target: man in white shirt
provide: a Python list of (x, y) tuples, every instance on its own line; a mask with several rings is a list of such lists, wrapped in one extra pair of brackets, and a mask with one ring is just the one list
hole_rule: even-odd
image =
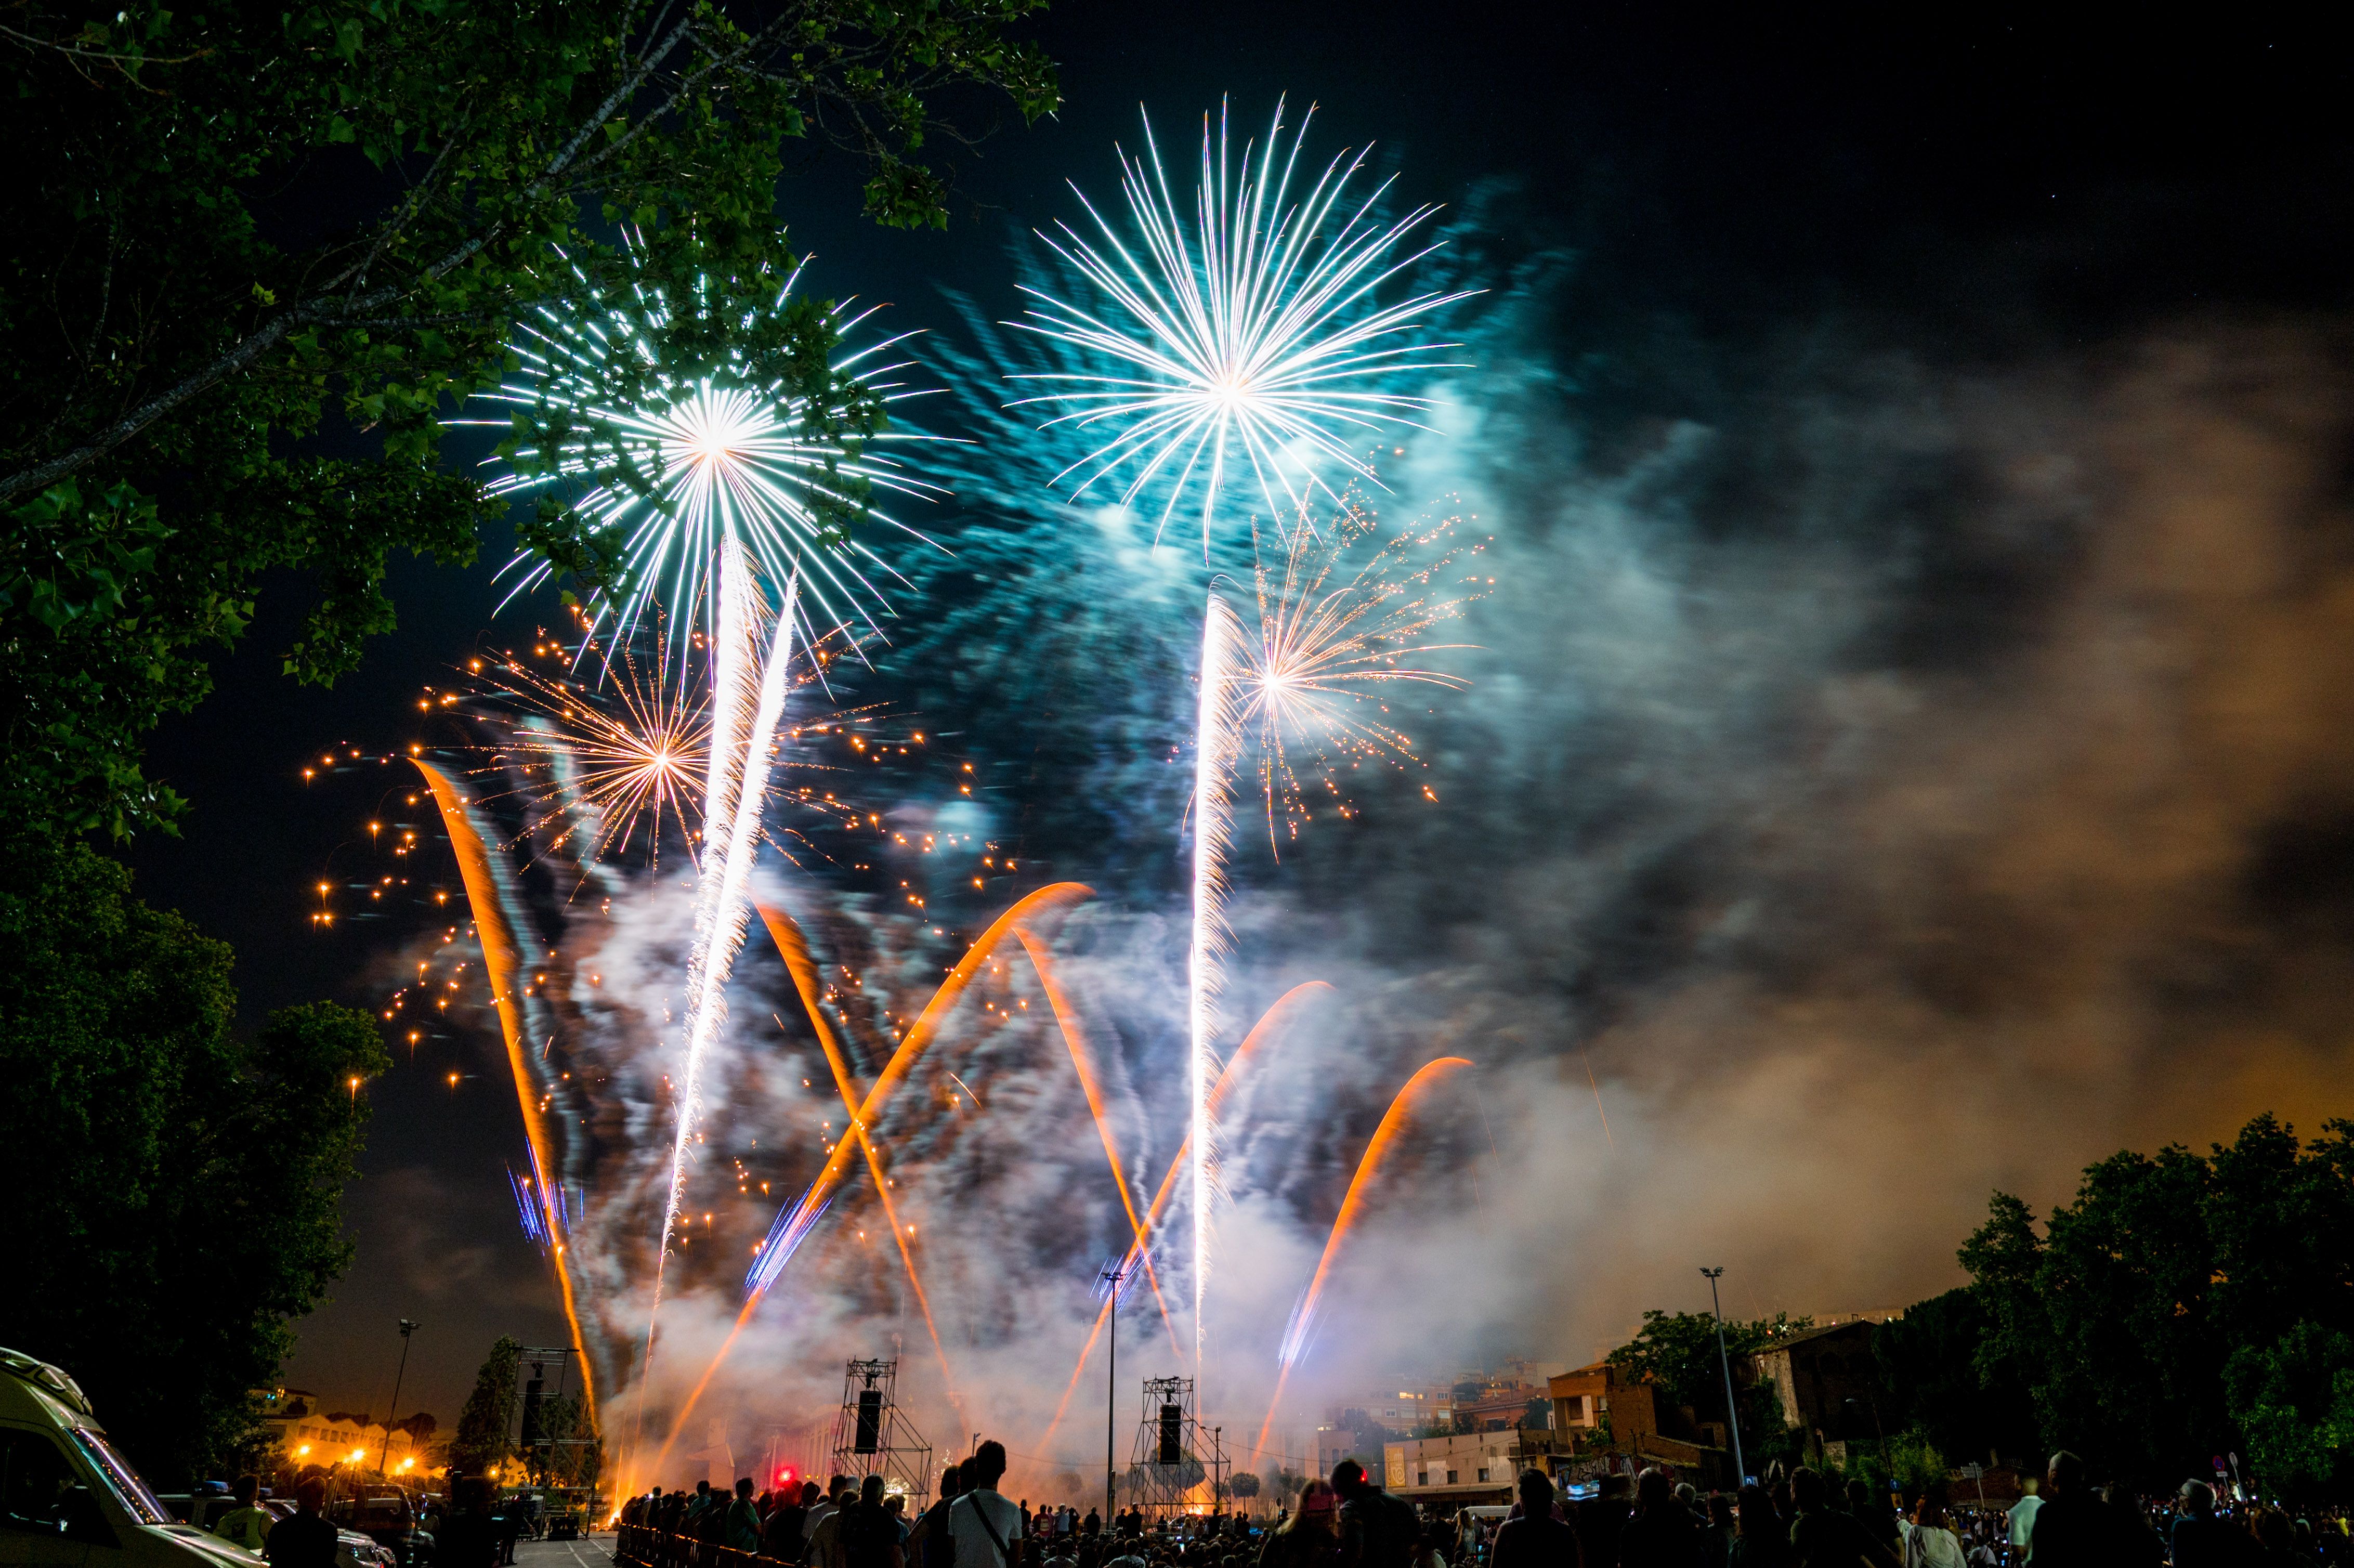
[(815, 1568), (832, 1568), (832, 1559), (841, 1510), (848, 1500), (853, 1489), (849, 1478), (838, 1474), (830, 1477), (826, 1497), (808, 1510), (804, 1522), (804, 1538), (808, 1547), (807, 1560)]
[(2027, 1478), (2021, 1481), (2022, 1496), (2008, 1513), (2009, 1535), (2015, 1562), (2031, 1561), (2032, 1534), (2035, 1517), (2043, 1501), (2038, 1494), (2039, 1481), (2034, 1478)]
[(1021, 1517), (1018, 1506), (995, 1489), (1008, 1465), (1003, 1445), (992, 1440), (982, 1443), (970, 1460), (971, 1486), (958, 1498), (949, 1515), (949, 1531), (954, 1541), (957, 1568), (1019, 1568)]

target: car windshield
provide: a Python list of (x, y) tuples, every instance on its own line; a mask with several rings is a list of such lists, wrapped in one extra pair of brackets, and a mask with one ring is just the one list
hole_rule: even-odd
[(102, 1478), (121, 1508), (137, 1522), (147, 1525), (165, 1525), (174, 1521), (135, 1470), (99, 1433), (77, 1427), (71, 1433), (77, 1446)]

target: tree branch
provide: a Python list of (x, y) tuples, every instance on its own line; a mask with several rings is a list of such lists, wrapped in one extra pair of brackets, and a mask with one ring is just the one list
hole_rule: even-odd
[(424, 176), (404, 200), (400, 210), (384, 224), (377, 238), (354, 274), (346, 309), (366, 281), (367, 273), (399, 230), (420, 210), (452, 152), (457, 148), (472, 118), (471, 108), (461, 114), (458, 125), (452, 130)]
[(227, 376), (243, 369), (283, 339), (295, 323), (295, 313), (290, 311), (268, 323), (217, 359), (101, 430), (80, 447), (21, 471), (0, 482), (0, 505), (6, 505), (38, 492), (139, 434), (148, 424), (180, 407)]
[[(328, 291), (350, 285), (340, 302), (314, 295), (268, 322), (210, 363), (101, 429), (80, 446), (0, 480), (0, 507), (20, 501), (119, 447), (220, 381), (247, 368), (302, 324), (379, 325), (400, 320), (442, 323), (483, 319), (461, 313), (421, 318), (387, 317), (385, 308), (465, 264), (505, 232), (506, 220), (495, 218), (407, 281), (363, 291), (367, 272), (427, 197), (462, 133), (462, 125), (445, 143), (424, 179), (384, 225), (373, 246), (355, 267), (340, 271), (325, 284)], [(586, 156), (581, 155), (599, 130), (635, 99), (667, 58), (697, 33), (692, 8), (664, 33), (660, 31), (673, 6), (665, 2), (654, 12), (654, 38), (629, 62), (619, 81), (551, 157), (546, 168), (517, 194), (521, 204), (541, 199), (568, 176), (576, 180), (626, 151), (638, 138), (716, 73), (754, 61), (787, 32), (797, 14), (790, 8), (726, 51), (712, 51), (704, 62), (680, 73), (621, 134)], [(883, 150), (884, 143), (859, 111), (855, 96), (809, 83), (814, 103), (838, 101), (849, 113), (867, 151)]]

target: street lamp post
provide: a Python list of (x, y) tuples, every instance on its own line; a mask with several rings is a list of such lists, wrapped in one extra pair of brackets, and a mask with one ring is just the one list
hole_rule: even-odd
[(398, 1329), (403, 1343), (390, 1409), (386, 1419), (387, 1435), (380, 1456), (378, 1475), (382, 1477), (386, 1472), (393, 1421), (397, 1416), (398, 1395), (405, 1375), (405, 1365), (410, 1337), (419, 1326), (417, 1322), (404, 1319), (398, 1320)]
[(1137, 1265), (1125, 1262), (1105, 1267), (1099, 1277), (1108, 1292), (1107, 1299), (1108, 1363), (1107, 1393), (1107, 1499), (1103, 1527), (1108, 1534), (1116, 1510), (1117, 1470), (1115, 1458), (1117, 1385), (1117, 1308), (1122, 1285)]
[(1736, 1485), (1745, 1484), (1747, 1478), (1741, 1445), (1734, 1383), (1730, 1374), (1729, 1355), (1726, 1350), (1718, 1286), (1723, 1268), (1720, 1267), (1702, 1267), (1701, 1272), (1711, 1281), (1712, 1301), (1720, 1351), (1720, 1361), (1724, 1383), (1730, 1433), (1736, 1469)]
[[(1876, 1394), (1867, 1394), (1868, 1407), (1873, 1414), (1878, 1439), (1879, 1455), (1883, 1473), (1890, 1473), (1889, 1469), (1884, 1423), (1882, 1419), (1877, 1406)], [(1860, 1402), (1850, 1395), (1841, 1402), (1846, 1405), (1852, 1406)]]

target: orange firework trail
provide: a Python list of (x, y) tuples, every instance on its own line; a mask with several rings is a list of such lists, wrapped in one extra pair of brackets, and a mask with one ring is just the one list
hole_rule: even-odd
[(1447, 1074), (1473, 1065), (1466, 1058), (1447, 1056), (1435, 1059), (1419, 1069), (1395, 1095), (1361, 1158), (1312, 1279), (1295, 1314), (1282, 1348), (1278, 1384), (1252, 1452), (1252, 1463), (1265, 1449), (1288, 1375), (1308, 1346), (1320, 1295), (1341, 1245), (1359, 1215), (1369, 1182), (1399, 1134), (1419, 1096)]
[(859, 1116), (859, 1098), (850, 1067), (820, 1008), (818, 981), (803, 932), (787, 913), (762, 904), (754, 905), (787, 964), (835, 1080), (850, 1119), (850, 1135), (856, 1139), (864, 1154), (912, 1288), (921, 1310), (947, 1386), (955, 1387), (928, 1301), (889, 1192), (889, 1185), (865, 1125)]
[(1034, 967), (1056, 1019), (1100, 1138), (1131, 1229), (1133, 1251), (1143, 1258), (1146, 1274), (1173, 1350), (1182, 1352), (1147, 1245), (1149, 1232), (1138, 1214), (1085, 1049), (1082, 1025), (1054, 974), (1052, 965), (1044, 947), (1024, 926), (1016, 933)]
[[(1092, 890), (1080, 883), (1052, 883), (1024, 896), (999, 916), (970, 948), (938, 990), (909, 1030), (857, 1109), (853, 1126), (870, 1126), (928, 1045), (942, 1020), (1009, 930), (1021, 921), (1091, 896)], [(832, 1200), (848, 1163), (853, 1139), (839, 1140), (808, 1194), (773, 1229), (737, 1321), (678, 1412), (651, 1469), (657, 1474), (703, 1396), (797, 1244)]]
[[(1219, 1110), (1245, 1065), (1263, 1044), (1287, 1025), (1295, 1011), (1316, 992), (1331, 992), (1333, 988), (1325, 981), (1308, 981), (1293, 988), (1267, 1011), (1226, 1063), (1209, 1096), (1208, 1106), (1213, 1116)], [(1108, 1297), (1099, 1311), (1057, 1407), (1039, 1446), (1046, 1447), (1064, 1416), (1085, 1368), (1108, 1320), (1115, 1302)], [(1145, 1216), (1142, 1228), (1148, 1234), (1159, 1219), (1188, 1162), (1188, 1149), (1181, 1145)], [(1133, 1263), (1140, 1254), (1132, 1250), (1127, 1262)]]
[(531, 1153), (541, 1179), (534, 1184), (548, 1234), (564, 1309), (575, 1351), (580, 1361), (585, 1402), (593, 1426), (595, 1404), (593, 1362), (588, 1355), (576, 1303), (567, 1245), (547, 1173), (554, 1169), (546, 1129), (530, 1078), (522, 1014), (520, 945), (501, 897), (504, 869), (492, 857), (453, 779), (432, 764), (411, 758), (425, 778), (438, 803), (459, 864), (483, 956)]

